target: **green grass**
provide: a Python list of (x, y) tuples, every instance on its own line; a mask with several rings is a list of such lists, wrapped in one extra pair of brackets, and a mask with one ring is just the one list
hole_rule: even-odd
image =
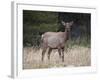
[(71, 49), (74, 45), (75, 45), (83, 47), (91, 48), (91, 43), (89, 39), (85, 37), (81, 38), (75, 39), (71, 39), (66, 42), (66, 46), (64, 47), (69, 48)]

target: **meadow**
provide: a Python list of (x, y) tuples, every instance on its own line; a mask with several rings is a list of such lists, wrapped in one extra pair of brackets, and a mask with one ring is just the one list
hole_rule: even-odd
[(38, 48), (30, 47), (24, 47), (23, 50), (23, 54), (24, 52), (23, 57), (23, 69), (32, 69), (47, 68), (53, 68), (58, 67), (56, 68), (63, 67), (77, 67), (86, 66), (90, 66), (91, 64), (91, 49), (92, 48), (83, 46), (79, 45), (81, 46), (77, 45), (73, 45), (72, 47), (68, 47), (68, 49), (66, 46), (64, 53), (65, 57), (64, 55), (64, 61), (63, 63), (59, 56), (58, 51), (57, 49), (56, 51), (56, 49), (52, 51), (50, 58), (50, 60), (48, 60), (47, 55), (48, 49), (46, 52), (45, 57), (43, 63), (41, 59), (42, 53), (42, 49), (40, 48), (36, 49)]

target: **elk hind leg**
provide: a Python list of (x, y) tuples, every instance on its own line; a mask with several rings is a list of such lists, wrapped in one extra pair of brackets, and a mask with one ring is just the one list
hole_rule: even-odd
[(46, 50), (46, 49), (47, 48), (43, 49), (42, 54), (42, 61), (43, 61)]

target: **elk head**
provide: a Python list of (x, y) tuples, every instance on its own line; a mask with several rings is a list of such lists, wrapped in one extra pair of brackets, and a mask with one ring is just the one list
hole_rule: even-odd
[(69, 22), (66, 22), (62, 21), (63, 26), (65, 26), (65, 29), (68, 31), (70, 31), (71, 27), (72, 26), (74, 22), (73, 21)]

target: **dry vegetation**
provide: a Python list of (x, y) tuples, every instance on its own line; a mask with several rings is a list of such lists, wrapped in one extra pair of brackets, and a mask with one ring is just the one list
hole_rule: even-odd
[(41, 60), (41, 55), (42, 51), (41, 49), (37, 49), (30, 47), (25, 47), (23, 50), (23, 69), (31, 69), (42, 68), (46, 68), (61, 67), (71, 67), (86, 66), (90, 66), (91, 64), (91, 54), (90, 50), (91, 52), (90, 48), (78, 46), (74, 46), (70, 49), (69, 47), (66, 51), (65, 49), (65, 53), (64, 51), (65, 55), (64, 60), (66, 61), (62, 62), (62, 61), (59, 57), (59, 55), (57, 51), (58, 50), (53, 50), (50, 57), (50, 59), (49, 61), (47, 57), (47, 53), (46, 51), (45, 57), (43, 63)]

